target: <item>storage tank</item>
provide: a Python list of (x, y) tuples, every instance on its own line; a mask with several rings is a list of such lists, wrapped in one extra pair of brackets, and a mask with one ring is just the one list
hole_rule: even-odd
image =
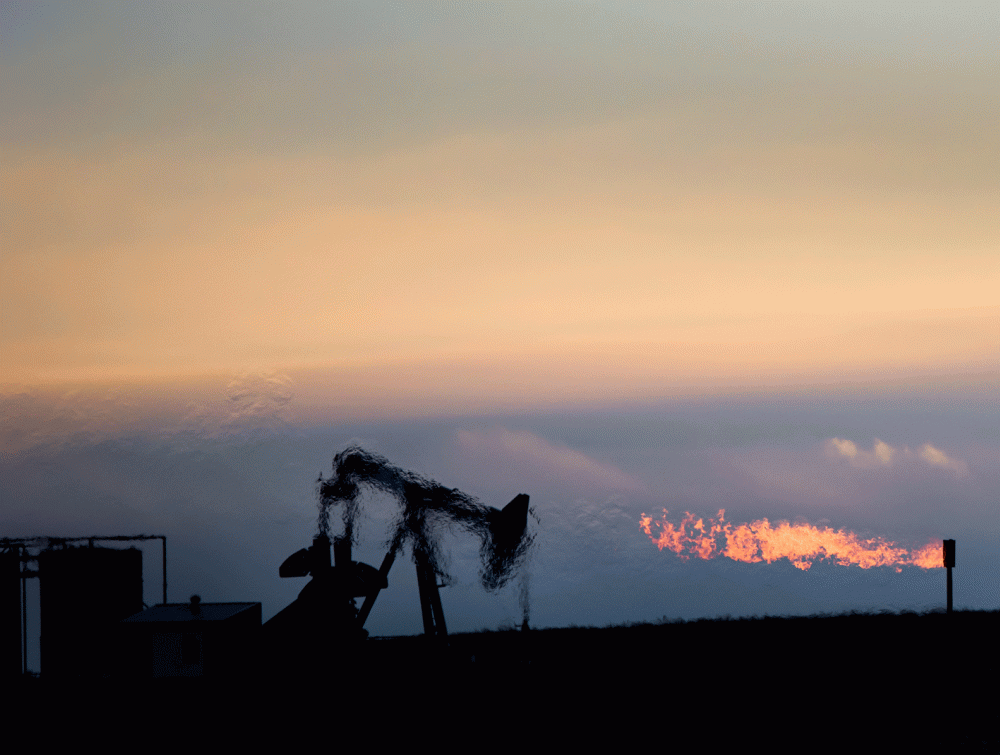
[(41, 667), (45, 676), (98, 676), (114, 673), (117, 660), (115, 648), (120, 621), (143, 609), (142, 554), (137, 548), (117, 549), (94, 547), (49, 549), (39, 554), (41, 629)]
[(12, 548), (0, 553), (0, 678), (7, 678), (20, 675), (22, 671), (20, 560), (18, 549)]

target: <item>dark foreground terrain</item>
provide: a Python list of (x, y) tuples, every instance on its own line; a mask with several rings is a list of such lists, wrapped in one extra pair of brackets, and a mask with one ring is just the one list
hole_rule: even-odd
[(180, 679), (21, 680), (15, 696), (29, 710), (81, 717), (99, 727), (111, 723), (160, 730), (193, 724), (252, 739), (259, 732), (299, 731), (312, 727), (360, 730), (368, 742), (426, 740), (448, 735), (457, 746), (482, 747), (489, 743), (538, 744), (553, 737), (565, 746), (655, 747), (713, 752), (734, 747), (742, 751), (815, 752), (847, 747), (852, 752), (1000, 752), (1000, 611), (917, 614), (872, 614), (700, 621), (593, 628), (570, 628), (454, 634), (436, 645), (421, 636), (342, 642), (303, 638), (295, 665), (279, 664), (264, 651), (249, 659), (240, 678)]

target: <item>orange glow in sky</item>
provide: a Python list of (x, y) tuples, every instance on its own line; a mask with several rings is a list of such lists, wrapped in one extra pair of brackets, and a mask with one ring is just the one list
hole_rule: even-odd
[(0, 93), (0, 228), (0, 387), (67, 382), (187, 380), (211, 373), (325, 370), (332, 400), (345, 382), (380, 383), (375, 402), (435, 405), (436, 376), (417, 389), (408, 373), (442, 376), (475, 402), (548, 400), (549, 395), (657, 397), (677, 386), (768, 385), (995, 372), (1000, 364), (1000, 294), (997, 54), (992, 20), (914, 5), (880, 13), (837, 3), (802, 4), (792, 21), (770, 4), (724, 6), (575, 3), (489, 4), (485, 15), (459, 4), (435, 10), (364, 4), (132, 4), (126, 20), (115, 5), (97, 0), (43, 14), (15, 1), (0, 29), (6, 81)]

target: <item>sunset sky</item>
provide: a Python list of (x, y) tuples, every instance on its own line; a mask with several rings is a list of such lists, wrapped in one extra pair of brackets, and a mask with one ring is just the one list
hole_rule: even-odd
[[(1000, 407), (1000, 10), (995, 2), (583, 2), (436, 2), (5, 2), (0, 8), (0, 399), (4, 527), (12, 534), (183, 528), (169, 502), (138, 501), (132, 452), (151, 476), (247, 475), (248, 454), (302, 474), (297, 493), (274, 491), (308, 540), (316, 472), (353, 439), (433, 477), (508, 499), (518, 493), (545, 490), (550, 525), (595, 533), (583, 519), (615, 500), (625, 541), (643, 554), (551, 599), (566, 604), (550, 621), (569, 621), (612, 574), (641, 572), (644, 586), (667, 560), (638, 528), (639, 514), (698, 507), (704, 516), (751, 499), (742, 515), (809, 519), (901, 537), (955, 537), (954, 520), (996, 559)], [(236, 516), (222, 485), (196, 519), (203, 524)], [(245, 600), (270, 586), (221, 580), (218, 600)], [(89, 500), (75, 519), (51, 485)], [(917, 519), (899, 512), (904, 491), (920, 496)], [(672, 613), (666, 606), (632, 611), (623, 620)], [(997, 590), (969, 602), (997, 607)], [(727, 613), (722, 598), (703, 609)]]

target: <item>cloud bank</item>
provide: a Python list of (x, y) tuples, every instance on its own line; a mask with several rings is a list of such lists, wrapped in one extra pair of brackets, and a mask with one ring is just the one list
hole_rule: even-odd
[(877, 438), (874, 439), (870, 452), (860, 448), (851, 440), (835, 437), (828, 440), (826, 446), (828, 454), (835, 458), (847, 459), (854, 468), (865, 468), (890, 467), (902, 464), (920, 463), (933, 467), (948, 470), (961, 477), (970, 473), (967, 462), (950, 456), (944, 451), (927, 442), (914, 451), (907, 446), (897, 448)]
[(502, 426), (479, 431), (459, 430), (455, 435), (458, 451), (471, 462), (498, 468), (522, 479), (541, 482), (544, 486), (572, 490), (590, 490), (630, 492), (642, 492), (647, 489), (643, 482), (612, 465), (602, 462), (574, 449), (551, 442), (529, 431), (513, 431)]

